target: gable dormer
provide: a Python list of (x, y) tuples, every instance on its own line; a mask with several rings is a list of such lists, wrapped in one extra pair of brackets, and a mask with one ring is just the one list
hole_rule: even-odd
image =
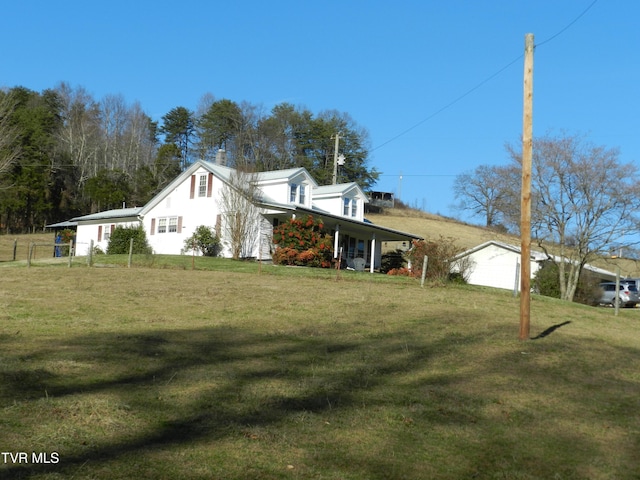
[(316, 182), (304, 168), (293, 169), (265, 172), (260, 172), (257, 184), (264, 195), (278, 203), (296, 205), (310, 208), (312, 204), (313, 189), (318, 186)]
[(360, 221), (364, 221), (364, 206), (368, 201), (368, 199), (360, 187), (355, 183), (328, 185), (315, 188), (313, 194), (313, 205), (332, 214)]

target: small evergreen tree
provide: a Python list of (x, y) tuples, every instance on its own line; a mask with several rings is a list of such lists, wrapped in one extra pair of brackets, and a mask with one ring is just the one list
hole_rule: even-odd
[(146, 233), (142, 225), (135, 226), (119, 226), (115, 228), (110, 237), (107, 248), (107, 254), (129, 254), (130, 241), (133, 239), (133, 253), (138, 254), (152, 254), (152, 249), (147, 240)]
[(204, 256), (218, 256), (221, 250), (221, 241), (212, 228), (204, 225), (200, 225), (196, 229), (193, 235), (184, 241), (184, 251), (198, 250)]
[[(549, 260), (542, 263), (534, 276), (533, 283), (536, 292), (542, 295), (557, 298), (562, 298), (559, 279), (559, 268), (556, 262)], [(599, 286), (599, 279), (594, 276), (591, 272), (583, 269), (581, 273), (574, 297), (572, 301), (589, 305), (596, 305), (600, 295)], [(565, 276), (568, 275), (569, 268), (565, 267)]]

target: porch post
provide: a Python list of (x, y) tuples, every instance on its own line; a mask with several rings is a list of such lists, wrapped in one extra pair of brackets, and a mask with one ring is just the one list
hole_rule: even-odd
[(371, 247), (371, 252), (370, 259), (371, 257), (370, 266), (370, 273), (374, 273), (375, 260), (376, 244), (375, 234), (372, 235), (372, 236), (370, 249)]
[(335, 228), (334, 241), (334, 259), (338, 257), (339, 247), (339, 234), (340, 226), (338, 223)]

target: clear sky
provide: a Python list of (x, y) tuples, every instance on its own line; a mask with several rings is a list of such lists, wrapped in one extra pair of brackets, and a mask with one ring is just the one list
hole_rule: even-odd
[(28, 0), (3, 4), (0, 34), (0, 87), (23, 86), (39, 92), (63, 82), (83, 87), (98, 100), (108, 94), (122, 94), (128, 103), (138, 102), (155, 121), (179, 105), (195, 110), (203, 94), (262, 106), (266, 112), (283, 101), (317, 112), (330, 109), (349, 113), (356, 123), (369, 131), (371, 143), (370, 165), (382, 172), (376, 189), (393, 192), (406, 203), (432, 212), (456, 217), (452, 186), (455, 176), (483, 164), (507, 164), (504, 142), (518, 143), (522, 131), (524, 34), (535, 34), (533, 136), (564, 131), (586, 135), (594, 144), (620, 149), (620, 160), (627, 164), (640, 162), (640, 27), (640, 3), (635, 0), (347, 0), (153, 1), (139, 0), (81, 1)]

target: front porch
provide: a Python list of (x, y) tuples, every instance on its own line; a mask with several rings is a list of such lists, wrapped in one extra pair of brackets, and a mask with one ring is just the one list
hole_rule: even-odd
[(381, 267), (382, 246), (383, 242), (406, 242), (410, 244), (413, 240), (418, 240), (423, 238), (417, 235), (376, 225), (367, 221), (362, 222), (348, 218), (334, 215), (316, 210), (297, 207), (283, 211), (271, 211), (262, 214), (274, 227), (282, 222), (286, 222), (297, 215), (310, 215), (322, 221), (325, 231), (333, 237), (333, 256), (335, 260), (342, 259), (342, 264), (349, 268), (362, 271), (367, 270), (372, 274)]

